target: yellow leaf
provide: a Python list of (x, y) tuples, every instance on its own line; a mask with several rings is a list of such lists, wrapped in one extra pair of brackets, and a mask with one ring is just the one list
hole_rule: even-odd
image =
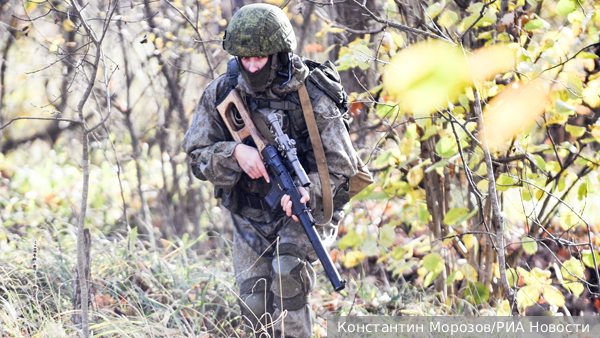
[(471, 265), (467, 263), (460, 267), (460, 270), (467, 279), (469, 281), (476, 282), (478, 279), (478, 272)]
[(345, 29), (341, 28), (331, 27), (330, 29), (329, 27), (329, 32), (334, 33), (340, 33), (345, 32)]
[(536, 117), (543, 113), (548, 97), (546, 86), (540, 79), (526, 84), (514, 84), (506, 88), (491, 100), (485, 112), (484, 118), (485, 132), (481, 134), (480, 138), (486, 137), (489, 148), (494, 148), (521, 132), (526, 127), (535, 121)]
[(584, 290), (584, 287), (582, 283), (578, 282), (566, 282), (562, 284), (564, 288), (572, 292), (575, 296), (579, 297)]
[(565, 301), (564, 296), (556, 287), (550, 285), (546, 285), (543, 289), (543, 295), (545, 300), (549, 303), (558, 307), (561, 307), (565, 305)]
[(550, 284), (551, 282), (550, 277), (551, 279), (551, 272), (547, 270), (543, 270), (539, 268), (535, 267), (537, 268), (532, 269), (530, 273), (530, 277), (528, 281), (529, 284), (537, 287), (541, 287), (543, 285)]
[(471, 234), (467, 234), (462, 237), (462, 240), (465, 246), (468, 250), (472, 249), (475, 243), (474, 236)]
[(505, 72), (513, 67), (516, 55), (514, 51), (505, 45), (492, 45), (494, 46), (485, 47), (475, 50), (472, 55), (469, 55), (468, 60), (469, 67), (472, 76), (478, 79), (488, 79), (501, 72)]
[(325, 27), (325, 28), (315, 34), (316, 39), (317, 38), (319, 38), (323, 37), (323, 35), (327, 32), (328, 28), (328, 26)]
[(539, 299), (540, 295), (539, 290), (535, 287), (530, 285), (526, 285), (518, 291), (517, 296), (517, 304), (519, 308), (525, 308), (532, 305), (536, 304)]
[(344, 265), (349, 268), (351, 268), (359, 264), (366, 256), (365, 254), (360, 251), (356, 250), (350, 252), (345, 255)]
[(563, 267), (561, 267), (561, 272), (564, 279), (574, 281), (578, 279), (572, 275), (574, 275), (580, 278), (584, 278), (584, 272), (585, 268), (582, 262), (572, 257), (572, 258), (568, 260), (563, 263)]
[(404, 46), (404, 40), (402, 36), (394, 31), (391, 32), (391, 33), (393, 40), (394, 44), (398, 47), (400, 47)]
[(598, 87), (597, 88), (598, 85), (596, 81), (590, 81), (587, 87), (583, 89), (583, 98), (584, 102), (588, 104), (589, 106), (593, 108), (597, 108), (600, 104), (600, 93)]
[(414, 187), (418, 186), (419, 182), (420, 183), (424, 176), (422, 167), (418, 167), (418, 168), (413, 169), (408, 173), (407, 178), (408, 182)]
[(510, 302), (507, 300), (503, 300), (499, 307), (498, 308), (496, 314), (498, 316), (511, 316), (512, 314), (510, 306)]
[(64, 19), (62, 23), (63, 29), (68, 32), (69, 32), (73, 31), (73, 27), (72, 24), (69, 19)]
[(394, 56), (390, 65), (386, 67), (384, 78), (384, 85), (389, 94), (397, 99), (405, 109), (412, 112), (418, 111), (425, 116), (447, 106), (448, 101), (454, 101), (465, 86), (468, 72), (464, 56), (461, 50), (447, 43), (441, 42), (423, 42), (404, 49)]

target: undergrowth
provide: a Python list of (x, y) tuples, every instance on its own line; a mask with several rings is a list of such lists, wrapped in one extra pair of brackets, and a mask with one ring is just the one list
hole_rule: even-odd
[[(160, 248), (152, 247), (133, 229), (127, 237), (117, 236), (109, 238), (98, 232), (92, 232), (91, 271), (91, 314), (90, 327), (95, 337), (245, 337), (241, 326), (229, 246), (200, 255), (193, 248), (195, 244), (206, 245), (210, 239), (206, 233), (195, 240), (185, 238), (173, 241), (162, 240)], [(57, 337), (78, 336), (77, 329), (70, 321), (74, 312), (71, 304), (76, 262), (76, 242), (75, 227), (67, 223), (56, 228), (52, 223), (38, 226), (0, 227), (0, 336), (19, 337)], [(408, 285), (382, 287), (373, 276), (362, 276), (350, 279), (346, 290), (339, 294), (333, 292), (325, 276), (320, 272), (318, 286), (313, 293), (311, 303), (316, 314), (315, 337), (326, 337), (326, 317), (333, 315), (361, 315), (370, 314), (393, 315), (432, 315), (444, 313), (444, 308), (432, 306), (435, 297)]]

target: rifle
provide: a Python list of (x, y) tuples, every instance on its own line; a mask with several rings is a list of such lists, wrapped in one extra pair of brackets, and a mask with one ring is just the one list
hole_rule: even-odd
[[(292, 214), (298, 218), (318, 257), (323, 266), (325, 272), (335, 291), (342, 291), (345, 287), (346, 281), (342, 279), (334, 265), (331, 258), (323, 245), (315, 227), (315, 220), (307, 206), (300, 202), (302, 196), (298, 190), (287, 168), (286, 164), (293, 169), (301, 184), (304, 188), (310, 185), (310, 181), (299, 161), (296, 154), (295, 141), (291, 139), (283, 132), (275, 114), (270, 114), (267, 119), (277, 134), (276, 140), (279, 150), (267, 142), (257, 130), (246, 108), (237, 91), (233, 89), (223, 101), (216, 107), (236, 143), (241, 142), (248, 137), (251, 137), (258, 149), (271, 181), (271, 189), (264, 199), (273, 211), (280, 206), (281, 198), (285, 195), (289, 195), (292, 202)], [(241, 117), (244, 125), (240, 128), (233, 123), (234, 114), (239, 114), (237, 118)], [(286, 162), (282, 161), (281, 151)]]

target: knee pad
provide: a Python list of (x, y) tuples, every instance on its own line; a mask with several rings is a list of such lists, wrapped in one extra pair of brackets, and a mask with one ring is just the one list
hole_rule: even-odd
[(272, 263), (274, 276), (271, 287), (275, 300), (275, 306), (280, 307), (284, 310), (293, 311), (298, 310), (308, 303), (309, 297), (311, 292), (314, 287), (316, 278), (315, 273), (312, 267), (305, 259), (305, 255), (299, 247), (288, 243), (284, 243), (279, 246), (278, 253), (276, 250)]
[(270, 277), (263, 276), (265, 277), (253, 277), (242, 282), (240, 286), (240, 304), (241, 312), (247, 322), (257, 334), (257, 338), (261, 336), (261, 331), (265, 331), (271, 328), (271, 315), (273, 311), (273, 294), (270, 290)]

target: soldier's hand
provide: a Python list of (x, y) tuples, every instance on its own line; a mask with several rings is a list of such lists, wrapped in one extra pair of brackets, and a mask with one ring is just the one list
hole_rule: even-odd
[[(292, 215), (292, 208), (293, 204), (289, 195), (284, 195), (281, 200), (281, 205), (284, 211), (286, 212), (287, 216), (291, 216), (294, 220), (294, 221), (299, 222), (298, 218), (294, 215)], [(309, 201), (310, 199), (308, 192), (303, 187), (299, 186), (297, 188), (301, 195), (302, 196), (300, 201), (301, 203), (305, 203)]]
[(261, 177), (264, 177), (267, 183), (271, 183), (265, 167), (259, 154), (257, 149), (253, 147), (245, 145), (240, 143), (235, 148), (233, 154), (241, 168), (246, 174), (253, 179), (257, 179)]

